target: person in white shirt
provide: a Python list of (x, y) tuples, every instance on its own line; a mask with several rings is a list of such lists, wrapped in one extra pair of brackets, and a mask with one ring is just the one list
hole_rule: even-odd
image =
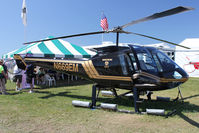
[(22, 75), (22, 70), (20, 68), (19, 69), (17, 65), (15, 65), (13, 73), (15, 74), (14, 79), (13, 81), (16, 82), (16, 91), (20, 91), (22, 88), (21, 89)]

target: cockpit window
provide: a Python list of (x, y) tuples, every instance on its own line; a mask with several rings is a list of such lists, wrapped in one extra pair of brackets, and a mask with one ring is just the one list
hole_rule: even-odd
[(154, 64), (152, 59), (147, 52), (141, 52), (143, 53), (139, 53), (137, 54), (139, 62), (140, 62), (140, 66), (142, 70), (150, 71), (157, 72), (157, 70), (155, 64)]
[(133, 53), (129, 53), (130, 58), (133, 64), (133, 66), (135, 70), (138, 70), (137, 64)]
[(157, 56), (155, 55), (157, 54), (152, 54), (155, 62), (157, 65), (158, 70), (159, 72), (163, 72), (162, 66), (161, 65), (159, 61)]
[(140, 65), (141, 69), (145, 71), (154, 72), (156, 73), (158, 71), (157, 68), (157, 67), (153, 59), (152, 58), (151, 54), (148, 52), (148, 50), (142, 47), (142, 48), (138, 46), (134, 46), (134, 48), (136, 52)]
[(131, 62), (131, 61), (128, 55), (125, 55), (125, 56), (127, 60), (128, 66), (131, 73), (135, 70), (133, 68)]

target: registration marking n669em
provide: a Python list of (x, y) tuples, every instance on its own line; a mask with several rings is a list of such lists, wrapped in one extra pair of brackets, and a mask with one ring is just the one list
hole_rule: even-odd
[(54, 69), (59, 70), (65, 71), (78, 72), (78, 64), (74, 63), (56, 63), (55, 61), (54, 65)]

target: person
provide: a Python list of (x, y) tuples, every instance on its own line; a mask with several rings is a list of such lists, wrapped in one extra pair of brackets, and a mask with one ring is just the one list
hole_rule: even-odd
[(44, 68), (39, 68), (39, 70), (37, 74), (38, 75), (37, 79), (38, 77), (37, 81), (38, 79), (38, 83), (45, 84), (44, 77), (45, 73)]
[(8, 70), (6, 65), (4, 63), (2, 59), (2, 61), (3, 65), (1, 66), (3, 66), (5, 75), (8, 77)]
[(2, 61), (2, 65), (4, 69), (5, 77), (5, 85), (7, 83), (8, 75), (8, 70), (6, 65), (5, 65), (3, 60), (0, 61)]
[(34, 66), (32, 64), (28, 64), (30, 65), (27, 65), (26, 70), (26, 79), (27, 83), (31, 84), (30, 85), (30, 89), (29, 93), (33, 93), (34, 92), (33, 89), (33, 83), (32, 83), (34, 76), (35, 78), (34, 70)]
[(2, 93), (2, 94), (6, 95), (7, 94), (5, 85), (6, 83), (7, 76), (4, 69), (3, 64), (3, 60), (0, 60), (0, 89)]
[(52, 77), (57, 77), (55, 76), (57, 72), (50, 69), (46, 72)]
[(14, 79), (13, 81), (16, 82), (16, 91), (20, 91), (22, 88), (21, 89), (22, 75), (22, 70), (20, 68), (19, 69), (17, 65), (15, 65), (13, 73), (15, 74)]

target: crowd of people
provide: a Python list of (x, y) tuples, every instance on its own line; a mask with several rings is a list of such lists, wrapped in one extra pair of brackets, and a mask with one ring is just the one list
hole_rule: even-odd
[[(37, 83), (39, 85), (45, 85), (48, 77), (50, 77), (54, 79), (59, 80), (60, 78), (64, 79), (64, 74), (60, 73), (58, 73), (54, 71), (47, 69), (41, 68), (34, 68), (36, 67), (30, 64), (31, 65), (27, 65), (25, 71), (21, 70), (17, 65), (14, 66), (13, 71), (14, 77), (13, 75), (12, 81), (15, 82), (16, 82), (16, 91), (21, 91), (23, 88), (22, 84), (24, 80), (23, 76), (25, 73), (25, 82), (29, 84), (29, 89), (30, 87), (29, 93), (33, 93), (34, 92), (33, 90), (34, 86), (34, 81), (36, 81), (35, 83)], [(6, 87), (5, 85), (7, 81), (8, 77), (8, 71), (6, 65), (4, 65), (3, 60), (0, 60), (0, 88), (1, 94), (8, 94), (6, 91)], [(55, 82), (54, 83), (55, 85)]]
[[(0, 60), (0, 90), (2, 95), (7, 95), (8, 93), (6, 91), (6, 85), (8, 77), (8, 71), (6, 66), (3, 62), (3, 60)], [(29, 85), (30, 83), (30, 89), (29, 93), (33, 93), (33, 78), (35, 78), (34, 70), (34, 66), (32, 65), (27, 65), (25, 72), (26, 76), (26, 81)], [(21, 84), (22, 82), (22, 70), (17, 67), (19, 66), (15, 65), (13, 72), (14, 74), (13, 81), (16, 82), (16, 91), (18, 91), (22, 90)]]
[[(25, 72), (26, 76), (26, 81), (29, 85), (30, 83), (30, 89), (29, 93), (33, 93), (33, 80), (35, 76), (34, 71), (34, 66), (32, 65), (27, 65)], [(21, 91), (22, 89), (21, 82), (22, 84), (22, 70), (20, 68), (19, 69), (17, 65), (15, 65), (13, 73), (14, 73), (13, 82), (16, 82), (16, 91)]]

